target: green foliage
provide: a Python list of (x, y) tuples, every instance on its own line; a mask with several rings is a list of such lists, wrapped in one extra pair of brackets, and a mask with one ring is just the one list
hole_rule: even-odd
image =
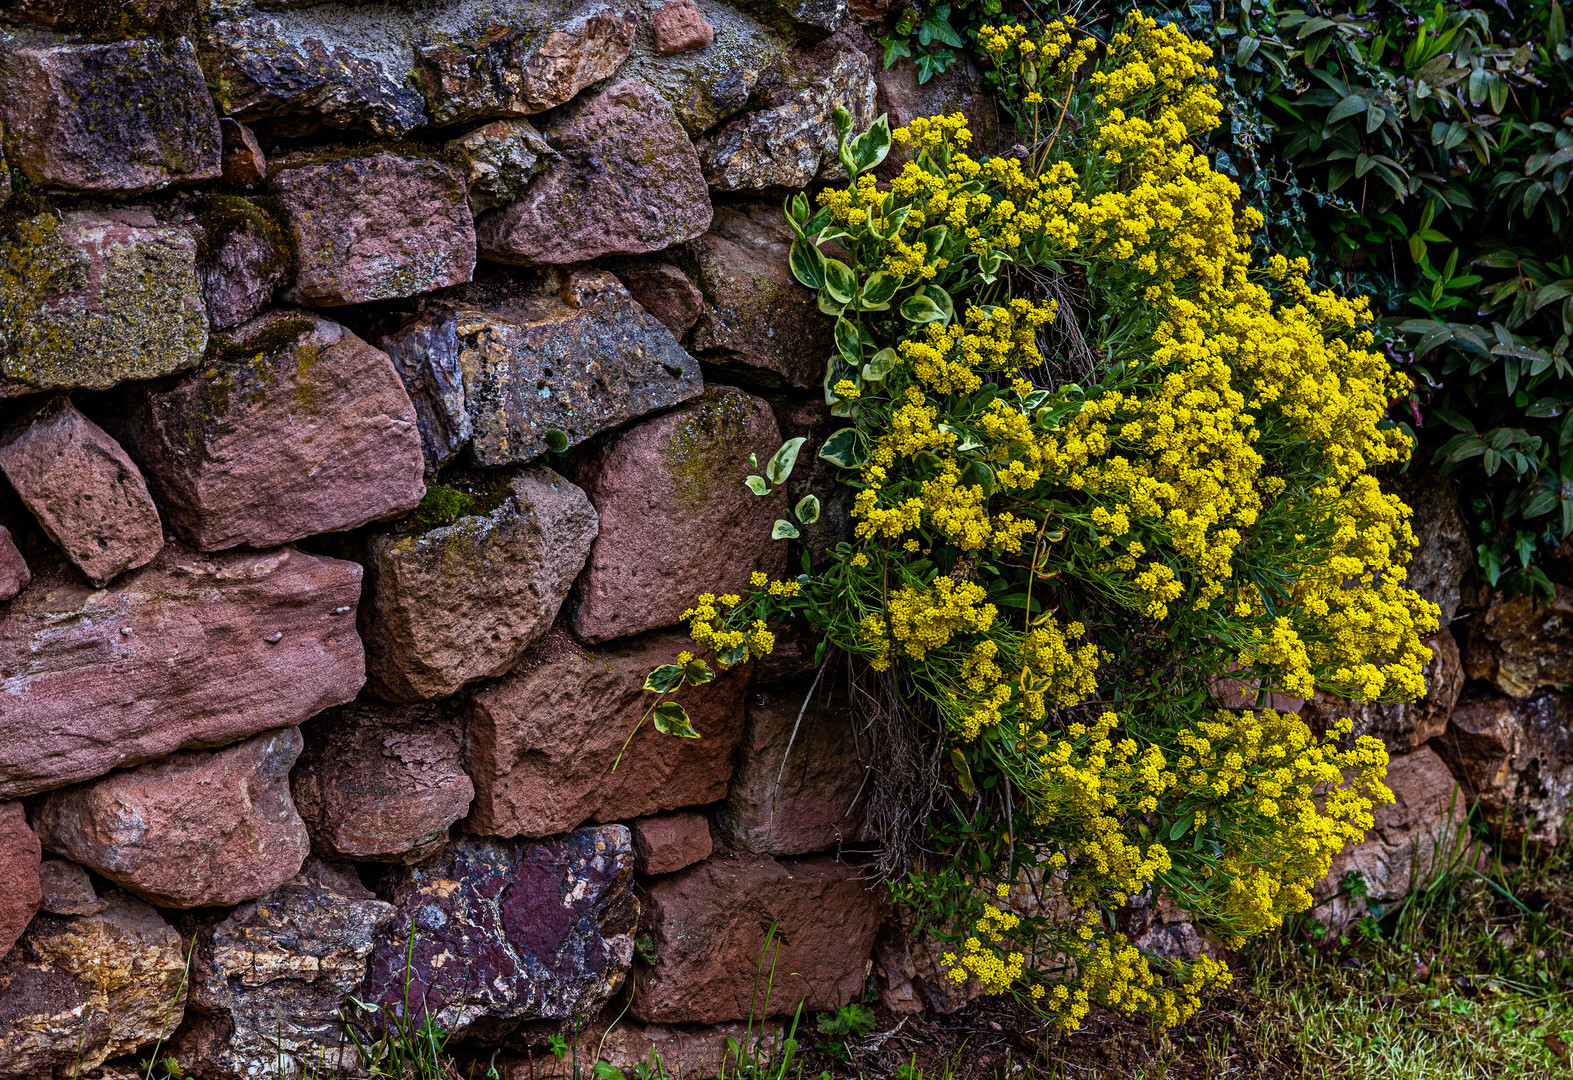
[(1391, 0), (1338, 4), (1285, 0), (1227, 0), (1219, 17), (1188, 8), (1181, 24), (1214, 43), (1224, 86), (1234, 95), (1234, 119), (1215, 141), (1219, 168), (1232, 174), (1262, 210), (1280, 249), (1310, 257), (1323, 280), (1377, 297), (1385, 310), (1395, 361), (1412, 374), (1416, 387), (1399, 421), (1419, 424), (1428, 459), (1446, 471), (1471, 474), (1467, 486), (1479, 492), (1480, 565), (1487, 580), (1516, 592), (1550, 593), (1550, 585), (1534, 560), (1573, 531), (1573, 368), (1568, 353), (1573, 326), (1573, 264), (1568, 254), (1573, 143), (1573, 46), (1559, 0), (1523, 0), (1510, 4)]

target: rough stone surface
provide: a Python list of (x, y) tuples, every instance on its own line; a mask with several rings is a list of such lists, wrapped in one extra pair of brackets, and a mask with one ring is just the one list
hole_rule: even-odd
[(368, 861), (418, 861), (439, 851), (447, 839), (449, 826), (467, 813), (475, 790), (462, 765), (463, 729), (449, 708), (438, 705), (392, 705), (365, 700), (322, 713), (304, 726), (305, 748), (291, 779), (295, 803), (310, 832), (314, 851), (322, 857)]
[(862, 839), (865, 805), (859, 798), (865, 787), (866, 767), (859, 752), (853, 717), (845, 701), (820, 691), (804, 706), (807, 688), (802, 685), (771, 690), (751, 696), (739, 762), (726, 800), (716, 811), (717, 834), (733, 849), (770, 854), (802, 854), (830, 849)]
[(200, 362), (207, 344), (208, 326), (196, 273), (196, 244), (185, 231), (161, 225), (145, 210), (69, 211), (21, 219), (0, 244), (0, 358), (0, 397), (48, 389), (105, 389), (125, 380), (154, 378), (183, 370)]
[(269, 306), (276, 289), (287, 277), (290, 263), (288, 244), (283, 231), (258, 204), (240, 198), (213, 196), (192, 203), (193, 216), (187, 224), (199, 242), (197, 272), (211, 331), (230, 330), (258, 316)]
[(0, 957), (4, 957), (26, 928), (39, 909), (42, 896), (40, 877), (40, 841), (29, 825), (22, 803), (18, 801), (0, 802), (0, 880), (6, 884), (0, 895)]
[(245, 185), (259, 183), (265, 179), (267, 173), (266, 158), (255, 135), (249, 127), (230, 117), (221, 117), (220, 122), (222, 141), (221, 167), (223, 179), (229, 183)]
[(691, 0), (665, 0), (661, 7), (653, 13), (650, 18), (654, 39), (655, 50), (658, 55), (666, 56), (709, 46), (714, 40), (714, 29)]
[(785, 570), (785, 545), (769, 539), (776, 503), (753, 495), (743, 484), (751, 452), (764, 462), (782, 443), (774, 418), (764, 401), (728, 387), (713, 389), (694, 404), (636, 425), (604, 445), (580, 469), (579, 480), (600, 514), (600, 534), (569, 604), (571, 627), (583, 641), (602, 641), (676, 623), (697, 593), (741, 592), (755, 570), (779, 577)]
[(31, 573), (25, 560), (16, 546), (8, 529), (0, 525), (0, 601), (8, 601), (20, 593), (31, 580)]
[(645, 83), (623, 79), (593, 97), (576, 101), (543, 130), (560, 157), (532, 181), (519, 200), (482, 218), (477, 231), (481, 253), (495, 261), (520, 264), (574, 263), (607, 255), (636, 254), (661, 249), (699, 236), (710, 226), (711, 205), (697, 155), (669, 105)]
[(698, 395), (704, 387), (698, 364), (657, 321), (640, 308), (610, 273), (583, 269), (474, 283), (423, 305), (423, 314), (382, 341), (413, 398), (429, 471), (453, 459), (473, 439), (473, 457), (479, 465), (494, 466), (531, 460), (549, 450), (548, 432), (559, 431), (569, 447), (653, 410), (671, 406)]
[(1349, 717), (1354, 721), (1354, 734), (1379, 737), (1393, 755), (1409, 753), (1445, 730), (1448, 718), (1463, 689), (1464, 677), (1458, 646), (1451, 633), (1445, 629), (1424, 641), (1431, 649), (1433, 658), (1425, 669), (1426, 693), (1420, 700), (1409, 703), (1357, 703), (1320, 691), (1300, 712), (1301, 717), (1318, 730), (1329, 730), (1340, 718)]
[[(442, 856), (389, 873), (384, 893), (396, 907), (395, 920), (373, 952), (365, 1000), (387, 1006), (407, 1000), (414, 1016), (430, 1015), (459, 1038), (487, 1041), (539, 1029), (531, 1021), (561, 1022), (572, 1015), (591, 1016), (620, 986), (631, 964), (639, 906), (633, 894), (632, 852), (627, 827), (608, 824), (547, 841), (464, 840), (451, 843)], [(412, 921), (415, 928), (412, 960), (407, 963)]]
[[(666, 56), (657, 52), (653, 25), (636, 39), (634, 50), (620, 71), (623, 78), (636, 78), (646, 83), (671, 106), (679, 122), (691, 135), (702, 132), (746, 107), (753, 92), (766, 72), (778, 69), (789, 52), (790, 32), (767, 24), (755, 15), (737, 10), (721, 0), (694, 0), (695, 5), (715, 36), (707, 48)], [(651, 0), (648, 10), (661, 0)]]
[(723, 191), (802, 188), (818, 177), (829, 179), (846, 177), (840, 164), (832, 115), (837, 106), (848, 110), (854, 132), (861, 132), (875, 119), (876, 91), (872, 62), (860, 52), (845, 50), (836, 53), (822, 72), (804, 71), (765, 95), (765, 107), (733, 119), (700, 141), (698, 148), (704, 175), (711, 187)]
[(733, 752), (741, 735), (747, 672), (738, 668), (697, 691), (678, 695), (701, 739), (680, 739), (658, 733), (648, 721), (627, 747), (615, 772), (611, 768), (651, 700), (641, 689), (645, 674), (692, 644), (681, 634), (663, 631), (588, 653), (560, 630), (550, 635), (504, 678), (475, 692), (468, 707), (467, 769), (476, 782), (476, 800), (465, 830), (481, 834), (547, 836), (588, 822), (627, 819), (681, 807), (712, 802), (725, 797)]
[(296, 118), (334, 128), (360, 128), (385, 137), (398, 137), (426, 123), (424, 100), (417, 89), (405, 82), (406, 71), (368, 46), (377, 33), (355, 35), (356, 23), (364, 20), (323, 19), (315, 13), (291, 13), (287, 16), (261, 13), (225, 18), (216, 11), (198, 44), (219, 111), (247, 123), (267, 119)]
[(628, 55), (639, 24), (637, 12), (607, 4), (590, 4), (564, 18), (551, 18), (543, 25), (533, 20), (513, 25), (490, 20), (457, 34), (439, 34), (415, 44), (415, 75), (434, 124), (443, 125), (490, 117), (537, 114), (568, 102), (584, 88), (613, 74)]
[(1460, 603), (1462, 582), (1475, 563), (1475, 551), (1460, 510), (1457, 487), (1454, 481), (1431, 470), (1415, 468), (1383, 482), (1383, 488), (1397, 493), (1413, 512), (1411, 526), (1418, 542), (1409, 565), (1407, 584), (1441, 608), (1439, 624), (1445, 630), (1456, 616)]
[(406, 525), (372, 536), (367, 545), (368, 588), (361, 616), (362, 637), (366, 640), (368, 683), (374, 693), (391, 701), (410, 701), (447, 696), (469, 681), (503, 674), (550, 628), (597, 534), (597, 515), (583, 491), (543, 465), (533, 465), (502, 477), (477, 478), (470, 493), (454, 487), (449, 498), (465, 505), (465, 513), (441, 525), (427, 526), (420, 512)]
[(40, 910), (57, 915), (85, 915), (98, 913), (108, 907), (108, 901), (99, 898), (87, 872), (81, 865), (65, 859), (47, 858), (42, 860), (38, 870), (41, 888)]
[(170, 385), (148, 387), (137, 398), (131, 443), (150, 478), (170, 525), (183, 537), (205, 551), (244, 545), (266, 547), (399, 515), (418, 505), (424, 493), (424, 463), (414, 409), (389, 358), (335, 322), (307, 312), (272, 312), (223, 337), (210, 364)]
[(299, 729), (291, 727), (261, 735), (218, 751), (190, 750), (48, 794), (35, 815), (43, 846), (87, 866), (144, 899), (164, 907), (184, 908), (236, 903), (266, 894), (297, 873), (310, 848), (306, 830), (290, 798), (288, 774), (303, 746)]
[(679, 338), (694, 326), (704, 308), (704, 296), (682, 270), (669, 263), (640, 261), (617, 266), (615, 270), (616, 275), (638, 304)]
[(153, 562), (106, 589), (93, 590), (60, 564), (41, 568), (0, 624), (0, 795), (11, 798), (81, 781), (186, 747), (216, 746), (299, 722), (329, 706), (352, 700), (364, 679), (361, 644), (353, 628), (362, 572), (359, 565), (285, 549), (204, 556), (171, 542)]
[(8, 20), (54, 27), (64, 30), (143, 32), (152, 29), (171, 29), (190, 16), (190, 0), (125, 0), (106, 8), (99, 0), (0, 0), (0, 11)]
[(953, 951), (951, 947), (931, 940), (916, 930), (916, 917), (910, 911), (898, 910), (888, 915), (880, 928), (874, 947), (876, 986), (880, 1001), (894, 1014), (908, 1016), (930, 1011), (941, 1014), (953, 1014), (984, 993), (983, 987), (973, 978), (959, 985), (949, 979), (940, 959), (945, 951)]
[(819, 388), (825, 377), (826, 360), (834, 350), (833, 323), (818, 310), (812, 293), (794, 281), (786, 264), (792, 237), (775, 203), (745, 203), (718, 208), (710, 232), (684, 249), (705, 304), (690, 339), (690, 348), (708, 364), (737, 377), (771, 387)]
[(97, 44), (52, 42), (0, 48), (0, 118), (5, 124), (7, 161), (36, 185), (99, 192), (145, 191), (169, 184), (219, 178), (222, 145), (218, 117), (190, 41), (150, 38)]
[(445, 148), (458, 163), (466, 181), (469, 205), (475, 214), (510, 202), (519, 197), (530, 179), (545, 168), (548, 161), (555, 153), (545, 139), (528, 121), (521, 118), (511, 118), (492, 122), (449, 142)]
[(350, 868), (313, 861), (298, 875), (268, 895), (240, 906), (207, 932), (198, 932), (192, 962), (187, 1022), (172, 1050), (192, 1073), (221, 1080), (289, 1079), (359, 1063), (341, 1020), (345, 994), (360, 995), (377, 932), (392, 919), (392, 906), (373, 897)]
[(849, 12), (848, 0), (746, 0), (742, 5), (758, 12), (763, 18), (783, 26), (808, 39), (818, 39), (832, 34), (846, 22)]
[(410, 296), (469, 281), (475, 265), (475, 231), (463, 177), (455, 167), (434, 160), (384, 151), (365, 156), (273, 169), (272, 186), (286, 217), (298, 261), (292, 297), (314, 306), (333, 306)]
[(700, 813), (682, 812), (653, 817), (640, 818), (631, 823), (636, 870), (645, 874), (663, 874), (678, 871), (707, 858), (714, 852), (709, 821)]
[(802, 1000), (807, 1010), (832, 1010), (851, 1001), (861, 987), (879, 919), (879, 896), (851, 867), (826, 857), (778, 861), (767, 856), (721, 853), (698, 865), (650, 883), (647, 921), (658, 961), (639, 968), (631, 1013), (638, 1019), (655, 1022), (715, 1022), (750, 1017), (756, 970), (771, 924), (777, 924), (775, 966), (778, 973), (768, 1015), (791, 1015)]
[(107, 906), (96, 914), (67, 917), (46, 914), (36, 917), (13, 950), (0, 959), (0, 1076), (20, 1078), (80, 1075), (109, 1059), (148, 1045), (173, 1030), (182, 1018), (185, 995), (181, 988), (186, 959), (179, 935), (154, 909), (117, 891), (106, 894)]
[[(1348, 872), (1358, 872), (1364, 880), (1369, 899), (1386, 903), (1407, 895), (1412, 883), (1425, 880), (1438, 846), (1444, 839), (1453, 840), (1464, 825), (1470, 802), (1468, 794), (1460, 790), (1445, 762), (1430, 747), (1421, 747), (1413, 752), (1391, 758), (1385, 783), (1392, 789), (1396, 802), (1374, 807), (1375, 826), (1361, 843), (1346, 847), (1335, 856), (1328, 876), (1313, 891), (1319, 901), (1338, 893)], [(1363, 905), (1352, 906), (1343, 897), (1328, 908), (1324, 916), (1335, 922), (1347, 914), (1363, 912)]]
[(1476, 798), (1503, 846), (1511, 851), (1533, 846), (1548, 850), (1560, 840), (1573, 800), (1573, 699), (1562, 693), (1548, 692), (1526, 699), (1514, 699), (1486, 690), (1468, 693), (1454, 709), (1445, 732), (1431, 743), (1461, 782), (1471, 802)]
[(1499, 593), (1492, 596), (1489, 606), (1469, 621), (1463, 664), (1468, 678), (1488, 681), (1505, 694), (1518, 698), (1528, 697), (1543, 687), (1562, 687), (1573, 684), (1573, 589), (1558, 583), (1552, 603), (1547, 607), (1528, 595), (1505, 600)]
[(47, 401), (0, 440), (0, 469), (47, 534), (88, 579), (101, 586), (129, 569), (147, 564), (164, 547), (162, 524), (142, 474), (119, 444), (62, 396)]
[[(780, 1019), (707, 1025), (645, 1024), (625, 1018), (608, 1028), (596, 1023), (580, 1029), (575, 1041), (578, 1062), (603, 1061), (629, 1076), (641, 1065), (648, 1067), (654, 1053), (667, 1077), (709, 1077), (735, 1075), (740, 1061), (736, 1047), (756, 1047), (760, 1060), (775, 1060), (785, 1036), (784, 1023)], [(500, 1062), (504, 1080), (573, 1080), (573, 1052), (561, 1060), (538, 1053), (525, 1060)]]

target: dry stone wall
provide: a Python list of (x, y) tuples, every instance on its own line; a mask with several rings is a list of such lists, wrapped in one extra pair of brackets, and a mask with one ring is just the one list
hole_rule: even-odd
[[(960, 1008), (973, 992), (950, 984), (861, 868), (871, 754), (834, 691), (807, 703), (812, 644), (783, 631), (776, 656), (724, 675), (689, 705), (699, 742), (639, 732), (642, 674), (683, 647), (677, 624), (687, 600), (822, 552), (846, 533), (846, 502), (812, 458), (792, 478), (792, 500), (814, 485), (828, 511), (796, 546), (769, 542), (770, 508), (742, 486), (748, 455), (829, 430), (818, 392), (831, 326), (787, 273), (781, 193), (839, 177), (831, 113), (844, 106), (856, 122), (964, 110), (985, 154), (1002, 139), (993, 106), (961, 67), (921, 86), (909, 64), (883, 71), (867, 29), (843, 0), (374, 0), (332, 5), (292, 0), (0, 0), (0, 920), (0, 1080), (58, 1080), (163, 1042), (196, 1077), (241, 1080), (357, 1064), (339, 1017), (346, 998), (437, 1017), (466, 1046), (503, 1047), (502, 1071), (574, 1016), (587, 1021), (632, 982), (635, 1018), (606, 1044), (630, 1061), (657, 1047), (674, 1063), (711, 1064), (750, 1008), (754, 967), (772, 924), (783, 949), (773, 1011), (847, 1003), (872, 974), (892, 1011)], [(1414, 490), (1424, 545), (1412, 577), (1445, 610), (1424, 702), (1363, 707), (1320, 697), (1303, 708), (1320, 723), (1348, 712), (1391, 747), (1400, 802), (1335, 870), (1359, 869), (1377, 899), (1404, 889), (1421, 844), (1457, 817), (1454, 781), (1504, 823), (1504, 844), (1555, 843), (1573, 791), (1566, 586), (1549, 610), (1475, 589), (1455, 498), (1443, 484)], [(1185, 954), (1210, 946), (1174, 912), (1136, 909), (1129, 928), (1148, 948)]]

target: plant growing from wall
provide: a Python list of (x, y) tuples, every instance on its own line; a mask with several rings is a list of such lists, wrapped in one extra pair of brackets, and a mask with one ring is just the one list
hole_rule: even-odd
[[(1373, 804), (1388, 800), (1382, 744), (1337, 729), (1318, 733), (1273, 702), (1323, 689), (1362, 700), (1415, 698), (1437, 609), (1400, 584), (1413, 540), (1404, 505), (1381, 491), (1370, 469), (1406, 460), (1411, 441), (1384, 413), (1409, 385), (1374, 348), (1368, 303), (1310, 289), (1305, 261), (1251, 256), (1261, 217), (1192, 144), (1220, 119), (1209, 48), (1137, 14), (1102, 49), (1063, 19), (1037, 30), (983, 27), (978, 38), (1003, 72), (1034, 149), (1024, 157), (972, 158), (960, 115), (841, 136), (847, 186), (787, 200), (792, 270), (836, 327), (824, 388), (829, 410), (847, 423), (815, 450), (855, 489), (853, 542), (839, 546), (823, 568), (777, 582), (756, 574), (746, 593), (700, 596), (686, 616), (697, 649), (649, 676), (667, 731), (695, 735), (675, 694), (702, 693), (710, 672), (769, 652), (784, 620), (801, 619), (820, 640), (816, 663), (838, 656), (944, 745), (950, 791), (926, 824), (925, 851), (890, 886), (954, 947), (944, 959), (952, 978), (1021, 997), (1076, 1027), (1092, 1001), (1173, 1024), (1197, 1009), (1203, 988), (1229, 979), (1221, 962), (1171, 963), (1142, 955), (1115, 929), (1113, 913), (1137, 896), (1164, 896), (1229, 943), (1270, 929), (1307, 906), (1335, 851), (1365, 834)], [(910, 158), (887, 186), (870, 173), (896, 142)], [(756, 486), (784, 482), (791, 462)]]

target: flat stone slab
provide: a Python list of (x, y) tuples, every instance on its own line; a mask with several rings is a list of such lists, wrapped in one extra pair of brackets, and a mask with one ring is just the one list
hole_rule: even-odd
[(38, 187), (57, 187), (94, 192), (139, 192), (177, 183), (216, 179), (220, 176), (222, 144), (219, 119), (190, 40), (182, 37), (87, 43), (43, 40), (0, 47), (0, 116), (5, 128), (9, 163)]
[(89, 580), (102, 586), (129, 569), (145, 565), (157, 555), (164, 543), (162, 523), (141, 472), (122, 447), (102, 429), (80, 413), (66, 397), (55, 397), (41, 404), (0, 439), (0, 469), (47, 534)]
[[(431, 503), (397, 528), (372, 535), (367, 542), (368, 585), (360, 623), (367, 650), (368, 683), (373, 693), (390, 701), (412, 701), (447, 696), (467, 682), (501, 674), (550, 629), (598, 530), (595, 511), (581, 490), (541, 464), (504, 474), (479, 477), (467, 492), (456, 488), (433, 489)], [(442, 514), (443, 499), (451, 501), (454, 515)]]
[(579, 478), (601, 517), (601, 532), (567, 607), (571, 628), (584, 641), (597, 642), (675, 624), (700, 593), (742, 592), (756, 570), (778, 578), (785, 572), (786, 545), (769, 537), (780, 508), (773, 500), (753, 495), (744, 484), (750, 453), (765, 463), (783, 442), (775, 418), (765, 401), (730, 387), (714, 387), (695, 403), (634, 425), (601, 445), (580, 467)]
[(164, 907), (185, 908), (235, 904), (268, 893), (298, 872), (310, 848), (306, 830), (290, 798), (289, 773), (303, 746), (298, 728), (291, 727), (257, 736), (216, 751), (188, 750), (48, 794), (36, 812), (41, 839), (48, 849), (83, 864), (151, 903)]
[(194, 1074), (219, 1080), (296, 1080), (329, 1069), (354, 1069), (360, 1062), (342, 1022), (344, 994), (360, 995), (377, 934), (392, 919), (393, 909), (360, 884), (353, 867), (311, 860), (300, 874), (267, 895), (237, 907), (215, 925), (195, 932), (189, 995), (191, 1017), (181, 1029), (172, 1049), (180, 1062)]
[(675, 405), (703, 392), (700, 367), (660, 322), (642, 309), (613, 275), (595, 269), (567, 272), (547, 272), (473, 283), (427, 302), (424, 313), (381, 341), (399, 371), (414, 402), (429, 468), (434, 470), (471, 444), (477, 464), (495, 466), (532, 460), (552, 448), (552, 432), (559, 432), (563, 450), (650, 411)]
[(118, 891), (111, 891), (103, 908), (94, 914), (74, 916), (39, 915), (12, 950), (0, 957), (0, 1077), (17, 1078), (82, 1075), (108, 1060), (149, 1045), (178, 1026), (183, 1016), (185, 954), (179, 934), (151, 907)]
[(469, 281), (475, 266), (475, 233), (463, 176), (453, 166), (427, 158), (380, 152), (309, 164), (274, 166), (269, 178), (285, 217), (296, 254), (296, 278), (289, 295), (303, 304), (328, 307), (410, 296)]
[(609, 824), (545, 841), (466, 840), (451, 842), (442, 855), (417, 865), (391, 870), (382, 887), (397, 913), (372, 955), (364, 1000), (386, 1007), (408, 1007), (418, 1022), (429, 1015), (458, 1039), (496, 1043), (510, 1036), (542, 1036), (573, 1016), (591, 1016), (620, 986), (631, 964), (639, 907), (633, 893), (633, 857), (627, 827)]
[(173, 542), (151, 563), (104, 589), (93, 589), (61, 564), (37, 568), (33, 583), (11, 603), (0, 632), (0, 797), (10, 798), (79, 782), (187, 747), (221, 746), (263, 731), (295, 725), (323, 709), (352, 700), (364, 680), (364, 660), (354, 623), (363, 571), (354, 563), (311, 555), (289, 548), (204, 555)]
[(577, 263), (607, 255), (636, 254), (665, 248), (701, 235), (710, 224), (712, 209), (697, 154), (669, 105), (643, 82), (623, 79), (593, 97), (578, 99), (542, 131), (559, 155), (513, 204), (485, 215), (478, 226), (478, 243), (484, 256), (495, 261), (525, 265)]
[(637, 10), (619, 5), (592, 2), (563, 17), (488, 20), (459, 31), (439, 31), (414, 43), (415, 81), (426, 98), (432, 124), (445, 125), (501, 116), (522, 116), (542, 112), (568, 102), (585, 87), (613, 75), (628, 55), (640, 23)]
[(321, 857), (376, 862), (416, 862), (439, 852), (447, 840), (450, 826), (468, 812), (475, 789), (462, 764), (463, 727), (447, 704), (395, 705), (364, 699), (320, 714), (302, 728), (307, 746), (290, 779), (295, 803), (311, 834), (313, 848)]
[(196, 270), (197, 246), (186, 230), (160, 224), (149, 211), (132, 208), (112, 211), (64, 211), (21, 219), (0, 242), (0, 356), (0, 398), (47, 389), (106, 389), (124, 381), (156, 378), (181, 371), (200, 363), (208, 342), (208, 323)]
[[(861, 990), (881, 911), (879, 895), (854, 867), (823, 856), (781, 861), (762, 855), (719, 853), (701, 863), (650, 883), (647, 894), (648, 914), (645, 923), (653, 939), (656, 963), (639, 966), (631, 1013), (640, 1020), (667, 1023), (706, 1023), (794, 1014), (801, 1000), (805, 1011), (833, 1010), (851, 1000)], [(755, 981), (761, 954), (774, 961), (777, 976), (768, 1007), (755, 999)], [(766, 936), (774, 925), (776, 952), (765, 954)]]
[(641, 689), (647, 673), (693, 644), (676, 632), (658, 632), (588, 651), (562, 631), (554, 631), (506, 676), (475, 691), (468, 705), (467, 769), (477, 785), (474, 809), (464, 825), (467, 832), (503, 836), (549, 836), (591, 821), (623, 820), (724, 798), (743, 721), (743, 701), (750, 672), (737, 668), (699, 689), (678, 695), (701, 739), (683, 739), (661, 734), (648, 721), (623, 753), (623, 745), (654, 697)]
[(204, 551), (240, 546), (269, 547), (317, 534), (347, 529), (403, 514), (418, 505), (425, 491), (424, 467), (414, 409), (388, 357), (337, 323), (309, 312), (271, 312), (222, 337), (208, 364), (177, 381), (143, 388), (134, 396), (132, 443), (176, 533)]

